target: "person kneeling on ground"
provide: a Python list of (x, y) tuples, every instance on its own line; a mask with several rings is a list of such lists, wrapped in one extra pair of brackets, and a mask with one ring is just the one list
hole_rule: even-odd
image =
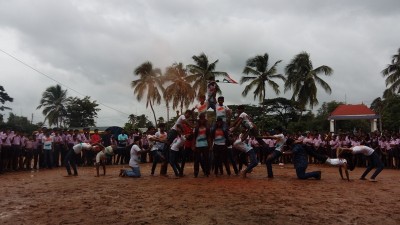
[(284, 154), (293, 154), (293, 163), (296, 170), (296, 174), (299, 179), (303, 179), (314, 178), (318, 180), (322, 179), (321, 178), (321, 171), (306, 172), (306, 171), (308, 164), (308, 155), (306, 151), (303, 147), (301, 143), (297, 142), (290, 138), (286, 140), (286, 145), (292, 150), (284, 152)]
[(106, 164), (107, 158), (113, 156), (115, 151), (117, 148), (117, 146), (115, 145), (111, 145), (107, 147), (102, 146), (104, 145), (98, 144), (98, 146), (95, 146), (101, 149), (96, 155), (96, 164), (95, 162), (96, 170), (97, 174), (96, 177), (99, 177), (99, 169), (101, 165), (103, 168), (103, 174), (105, 177), (106, 171)]
[(124, 177), (130, 177), (137, 178), (141, 177), (140, 168), (138, 162), (140, 162), (139, 158), (139, 154), (142, 153), (146, 152), (138, 147), (141, 138), (137, 136), (135, 136), (134, 139), (134, 143), (131, 148), (130, 153), (130, 158), (129, 165), (130, 169), (121, 169), (120, 172), (119, 176)]

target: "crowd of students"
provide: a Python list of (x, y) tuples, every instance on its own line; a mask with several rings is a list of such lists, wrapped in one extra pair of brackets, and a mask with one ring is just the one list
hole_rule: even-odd
[[(43, 128), (31, 135), (8, 130), (0, 131), (0, 173), (24, 170), (33, 170), (65, 166), (69, 175), (78, 175), (76, 166), (96, 166), (99, 177), (99, 165), (103, 166), (104, 174), (106, 165), (117, 164), (129, 164), (130, 170), (121, 170), (120, 176), (135, 177), (141, 177), (139, 164), (148, 162), (152, 163), (150, 174), (155, 176), (158, 163), (160, 166), (160, 175), (166, 176), (169, 164), (177, 178), (185, 175), (185, 163), (189, 161), (194, 162), (193, 176), (198, 177), (201, 173), (208, 178), (212, 173), (216, 176), (236, 174), (242, 173), (243, 177), (252, 172), (253, 168), (260, 164), (266, 164), (267, 178), (273, 178), (272, 163), (278, 163), (282, 165), (289, 163), (297, 163), (306, 156), (307, 162), (301, 161), (302, 167), (297, 177), (304, 178), (305, 168), (303, 163), (326, 163), (339, 166), (349, 163), (353, 166), (363, 167), (372, 165), (380, 167), (375, 161), (377, 157), (388, 168), (400, 168), (399, 161), (400, 134), (365, 133), (339, 134), (328, 134), (312, 132), (293, 134), (284, 134), (281, 128), (276, 128), (271, 133), (259, 131), (245, 111), (245, 106), (238, 106), (236, 119), (231, 123), (232, 113), (230, 109), (224, 105), (224, 97), (220, 97), (213, 102), (207, 101), (205, 96), (200, 96), (198, 104), (191, 110), (187, 110), (184, 114), (179, 116), (173, 127), (167, 131), (165, 124), (160, 123), (157, 128), (151, 126), (143, 135), (136, 131), (128, 134), (124, 131), (116, 137), (107, 131), (101, 136), (96, 129), (92, 135), (87, 129), (82, 131), (74, 130), (47, 129)], [(372, 151), (343, 159), (343, 155), (337, 153), (338, 148), (344, 151), (356, 146), (368, 146), (373, 149), (375, 158), (371, 161)], [(209, 108), (213, 109), (216, 115), (216, 121), (207, 121), (206, 112)], [(301, 146), (296, 148), (293, 154), (285, 154), (289, 147), (293, 149), (295, 144)], [(321, 179), (321, 173), (319, 172), (310, 177)], [(199, 117), (192, 119), (196, 110)], [(296, 140), (288, 143), (287, 140)], [(72, 174), (70, 167), (74, 170)]]

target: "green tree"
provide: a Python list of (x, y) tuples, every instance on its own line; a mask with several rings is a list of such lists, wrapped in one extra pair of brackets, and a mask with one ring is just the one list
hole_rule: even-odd
[(137, 118), (137, 123), (135, 127), (136, 128), (145, 128), (149, 126), (150, 125), (154, 125), (151, 122), (151, 120), (150, 122), (145, 114), (141, 114), (143, 115), (139, 115)]
[(317, 84), (319, 84), (327, 93), (331, 94), (331, 89), (329, 85), (322, 79), (318, 75), (322, 73), (328, 76), (333, 73), (333, 69), (326, 65), (320, 66), (314, 69), (312, 62), (308, 53), (306, 52), (301, 52), (300, 54), (296, 55), (286, 67), (285, 71), (287, 78), (285, 84), (285, 92), (289, 90), (293, 91), (292, 99), (298, 101), (303, 108), (309, 105), (311, 109), (318, 104), (317, 95)]
[(154, 119), (155, 124), (157, 125), (157, 121), (155, 113), (153, 106), (155, 103), (160, 105), (161, 99), (161, 94), (163, 91), (161, 72), (161, 70), (157, 68), (153, 68), (152, 62), (145, 62), (139, 66), (135, 69), (134, 74), (140, 77), (140, 78), (131, 82), (131, 86), (134, 90), (134, 94), (135, 94), (138, 101), (141, 101), (146, 94), (146, 109), (149, 105), (153, 113)]
[(332, 101), (330, 102), (324, 102), (321, 106), (317, 111), (317, 117), (323, 118), (323, 119), (327, 120), (327, 119), (334, 110), (340, 105), (346, 104), (342, 102)]
[(379, 122), (379, 130), (382, 131), (382, 114), (386, 106), (387, 101), (379, 97), (375, 99), (374, 99), (370, 107), (373, 111), (379, 115), (380, 115)]
[(163, 117), (159, 117), (157, 122), (159, 123), (157, 124), (161, 123), (165, 123), (165, 119)]
[(268, 115), (273, 115), (276, 120), (280, 122), (280, 125), (286, 128), (287, 128), (288, 125), (290, 121), (298, 120), (297, 119), (298, 115), (297, 114), (298, 108), (298, 104), (294, 101), (289, 99), (283, 98), (275, 98), (273, 99), (265, 99), (262, 104), (263, 107), (265, 111)]
[(180, 108), (180, 113), (183, 114), (183, 107), (188, 108), (190, 104), (194, 101), (196, 93), (191, 85), (187, 80), (188, 77), (187, 72), (182, 63), (176, 63), (167, 68), (165, 76), (166, 81), (170, 84), (165, 88), (164, 95), (165, 100), (172, 103), (172, 107), (175, 111), (175, 109)]
[(43, 111), (42, 112), (45, 117), (45, 121), (48, 120), (48, 122), (49, 126), (56, 125), (58, 128), (60, 124), (62, 124), (64, 117), (65, 119), (66, 112), (66, 108), (65, 106), (67, 102), (67, 90), (63, 90), (61, 86), (57, 84), (56, 86), (51, 86), (46, 89), (44, 93), (43, 91), (42, 97), (40, 101), (40, 105), (36, 108), (39, 109), (43, 107)]
[(70, 127), (84, 127), (95, 126), (95, 118), (97, 118), (97, 112), (100, 111), (96, 102), (97, 101), (91, 101), (89, 96), (87, 96), (82, 99), (81, 99), (77, 97), (69, 97), (68, 99), (68, 103), (66, 108), (67, 114), (67, 122)]
[(129, 121), (127, 122), (133, 125), (136, 124), (137, 118), (137, 116), (133, 114), (130, 114), (128, 117)]
[(399, 47), (397, 54), (393, 55), (392, 58), (391, 64), (387, 65), (387, 67), (381, 72), (384, 77), (386, 77), (386, 86), (389, 86), (388, 90), (393, 93), (400, 93), (400, 49)]
[[(207, 86), (207, 82), (213, 80), (217, 77), (225, 76), (224, 77), (228, 76), (227, 72), (222, 72), (216, 71), (216, 65), (218, 62), (218, 60), (215, 61), (211, 63), (210, 64), (208, 58), (205, 53), (201, 53), (200, 55), (196, 56), (196, 55), (191, 58), (194, 60), (195, 64), (191, 64), (187, 66), (191, 74), (188, 76), (187, 80), (192, 83), (193, 81), (193, 88), (197, 91), (197, 95), (204, 95), (206, 94)], [(218, 87), (217, 91), (218, 93), (222, 93), (221, 92)]]
[(6, 127), (10, 128), (14, 130), (23, 131), (29, 134), (38, 129), (38, 126), (36, 125), (31, 124), (31, 120), (30, 122), (27, 117), (19, 116), (18, 116), (13, 113), (9, 113), (9, 116), (6, 124)]
[(260, 103), (264, 101), (266, 92), (266, 85), (268, 84), (278, 96), (279, 92), (280, 94), (279, 85), (272, 79), (280, 79), (285, 81), (285, 77), (281, 74), (277, 74), (277, 66), (282, 60), (275, 62), (273, 66), (269, 68), (269, 56), (266, 52), (264, 55), (258, 55), (254, 57), (247, 60), (246, 65), (243, 71), (243, 73), (251, 76), (242, 76), (240, 83), (242, 84), (251, 81), (245, 88), (242, 93), (245, 98), (251, 89), (255, 88), (254, 93), (253, 91), (254, 97), (254, 101), (258, 97)]
[(383, 104), (386, 106), (383, 109), (381, 114), (383, 130), (395, 131), (397, 132), (400, 128), (400, 113), (399, 115), (400, 109), (400, 97), (399, 95), (395, 95), (393, 96), (385, 99)]
[(3, 105), (8, 101), (11, 102), (13, 102), (13, 98), (10, 97), (5, 91), (4, 87), (0, 85), (0, 101), (1, 105), (0, 107), (0, 111), (8, 110), (12, 109)]

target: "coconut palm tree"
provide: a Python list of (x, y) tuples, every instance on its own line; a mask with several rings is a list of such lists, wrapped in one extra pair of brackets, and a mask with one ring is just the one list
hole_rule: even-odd
[(324, 65), (318, 67), (314, 69), (311, 61), (310, 56), (307, 52), (301, 52), (300, 54), (296, 55), (286, 67), (285, 72), (287, 77), (285, 83), (285, 92), (289, 90), (293, 91), (292, 99), (298, 102), (303, 109), (308, 105), (312, 108), (318, 104), (317, 95), (317, 83), (329, 94), (331, 94), (331, 89), (328, 83), (327, 83), (322, 79), (318, 75), (322, 73), (328, 76), (333, 74), (333, 69), (328, 66)]
[[(191, 64), (187, 66), (191, 75), (188, 76), (187, 80), (190, 82), (194, 82), (193, 84), (193, 88), (197, 91), (197, 95), (201, 95), (206, 94), (207, 84), (208, 81), (215, 80), (216, 77), (224, 76), (228, 76), (227, 72), (223, 72), (215, 71), (218, 60), (215, 61), (211, 63), (209, 63), (208, 57), (203, 53), (199, 54), (201, 55), (196, 56), (196, 55), (191, 58), (195, 61), (195, 64)], [(219, 87), (216, 92), (220, 93)]]
[(280, 79), (285, 81), (285, 77), (281, 74), (277, 74), (277, 66), (282, 60), (276, 61), (272, 67), (268, 67), (269, 65), (268, 61), (270, 56), (266, 53), (263, 55), (258, 55), (254, 57), (247, 60), (246, 65), (243, 71), (243, 73), (247, 75), (252, 75), (250, 76), (242, 76), (240, 83), (242, 84), (251, 81), (245, 88), (242, 94), (245, 98), (251, 89), (255, 88), (254, 93), (253, 91), (254, 97), (254, 101), (258, 96), (260, 104), (265, 100), (266, 87), (266, 83), (270, 86), (277, 95), (280, 93), (279, 86), (276, 82), (271, 79)]
[(164, 97), (168, 102), (172, 101), (172, 108), (175, 109), (180, 108), (181, 115), (183, 112), (183, 107), (188, 108), (190, 104), (194, 101), (196, 95), (195, 91), (188, 80), (187, 81), (188, 76), (187, 71), (184, 67), (182, 63), (174, 63), (173, 65), (167, 68), (165, 78), (167, 82), (170, 82), (170, 85), (166, 87), (164, 93)]
[(146, 94), (146, 109), (149, 105), (153, 113), (155, 124), (157, 127), (157, 121), (155, 113), (154, 108), (153, 109), (154, 104), (160, 104), (161, 100), (161, 96), (160, 92), (162, 93), (163, 89), (162, 85), (161, 70), (157, 68), (153, 68), (153, 66), (151, 62), (148, 61), (143, 63), (134, 70), (134, 74), (140, 77), (140, 78), (131, 82), (131, 86), (134, 90), (134, 94), (135, 94), (138, 101), (141, 101)]
[(386, 77), (386, 86), (390, 86), (388, 90), (393, 93), (400, 93), (400, 49), (399, 47), (397, 54), (393, 55), (391, 64), (387, 65), (387, 67), (381, 72), (384, 77)]
[(128, 123), (131, 123), (129, 124), (134, 125), (135, 124), (137, 120), (137, 116), (133, 114), (130, 114), (128, 117)]
[(67, 90), (63, 90), (61, 86), (57, 84), (56, 86), (51, 86), (46, 89), (44, 93), (43, 91), (42, 97), (40, 101), (40, 105), (36, 108), (39, 109), (43, 107), (43, 111), (42, 112), (45, 117), (45, 121), (48, 120), (49, 127), (50, 126), (55, 125), (58, 127), (63, 122), (63, 118), (64, 118), (66, 114), (67, 94)]

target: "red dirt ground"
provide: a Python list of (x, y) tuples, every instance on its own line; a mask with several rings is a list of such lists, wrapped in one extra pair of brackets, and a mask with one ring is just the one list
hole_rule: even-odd
[(400, 170), (383, 170), (376, 183), (358, 180), (364, 168), (357, 168), (350, 174), (352, 181), (348, 182), (340, 179), (337, 168), (320, 165), (310, 165), (309, 170), (322, 170), (322, 180), (299, 180), (295, 178), (295, 172), (292, 165), (274, 166), (275, 179), (267, 180), (265, 165), (260, 165), (245, 179), (239, 176), (205, 177), (193, 178), (193, 166), (190, 162), (186, 169), (186, 176), (179, 179), (172, 178), (172, 168), (169, 168), (170, 177), (150, 176), (150, 164), (141, 164), (142, 178), (135, 179), (118, 177), (120, 166), (109, 166), (106, 177), (94, 177), (96, 169), (89, 167), (79, 167), (79, 177), (64, 177), (66, 171), (62, 168), (32, 172), (19, 172), (0, 175), (0, 210), (0, 224), (175, 224), (376, 224), (400, 224), (400, 209)]

